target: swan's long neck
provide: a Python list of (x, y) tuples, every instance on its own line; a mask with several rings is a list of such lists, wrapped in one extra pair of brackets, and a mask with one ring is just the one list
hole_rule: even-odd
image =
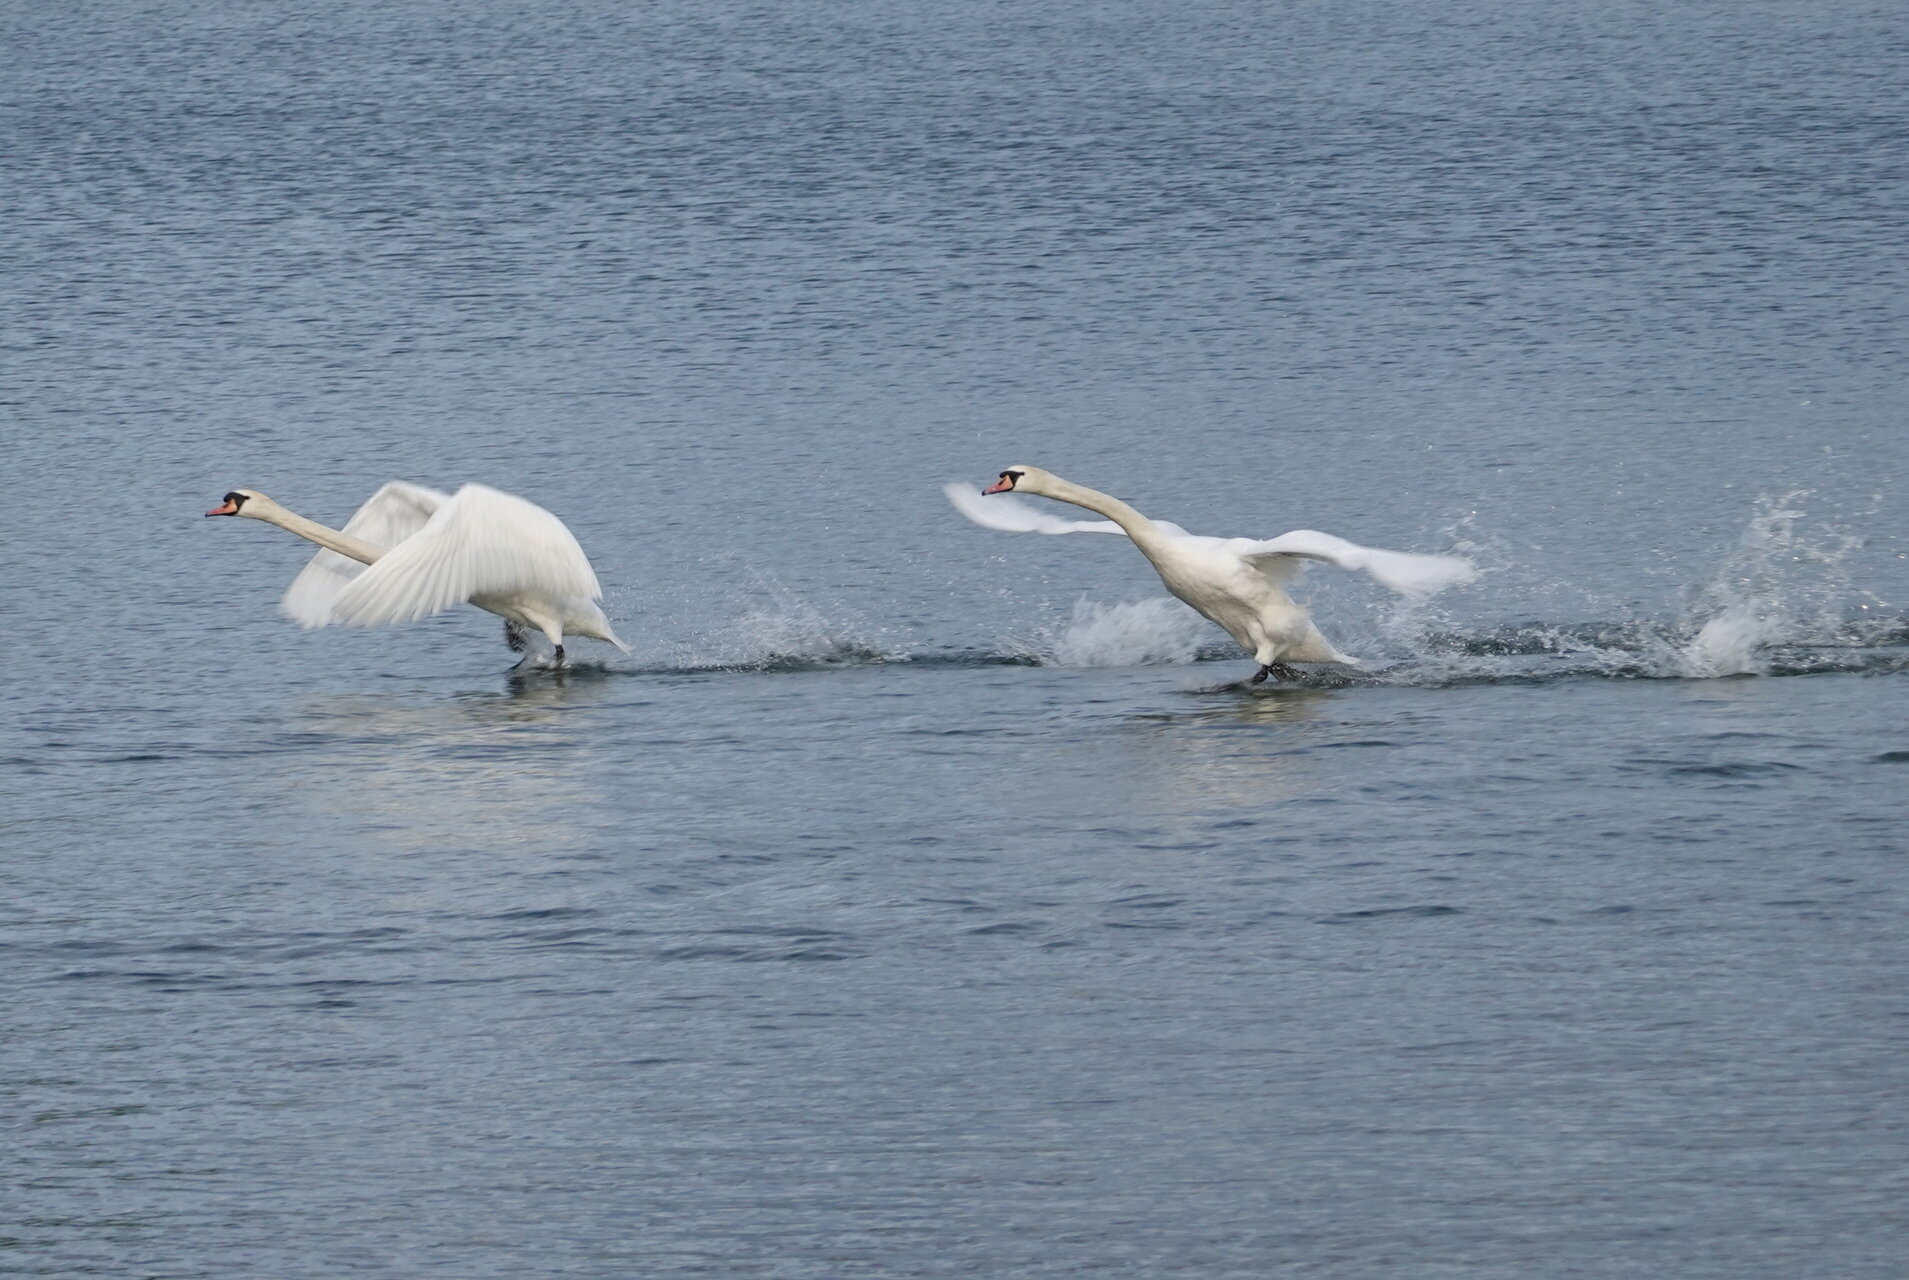
[(254, 509), (245, 513), (276, 525), (307, 540), (361, 563), (370, 564), (385, 554), (386, 550), (323, 525), (292, 512), (275, 503), (260, 508), (253, 499)]
[(1119, 525), (1136, 545), (1145, 548), (1164, 539), (1166, 535), (1156, 524), (1125, 502), (1112, 496), (1062, 479), (1050, 473), (1040, 492), (1044, 496), (1083, 507), (1105, 516)]

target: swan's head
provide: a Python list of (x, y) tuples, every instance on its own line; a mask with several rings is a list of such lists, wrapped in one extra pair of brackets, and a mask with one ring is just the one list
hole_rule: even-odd
[(236, 489), (225, 494), (221, 505), (205, 513), (206, 517), (219, 516), (243, 516), (258, 517), (266, 507), (273, 505), (268, 497), (255, 491), (244, 489)]
[(1025, 465), (1016, 465), (1001, 472), (996, 483), (983, 489), (983, 494), (995, 494), (1008, 492), (1029, 493), (1042, 496), (1047, 488), (1045, 482), (1051, 478), (1050, 474), (1039, 468)]

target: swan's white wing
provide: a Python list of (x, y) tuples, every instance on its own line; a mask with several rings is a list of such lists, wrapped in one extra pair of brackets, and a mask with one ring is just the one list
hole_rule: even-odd
[(1478, 571), (1470, 561), (1458, 556), (1413, 554), (1364, 547), (1335, 536), (1311, 530), (1298, 530), (1267, 541), (1236, 540), (1228, 545), (1270, 575), (1282, 580), (1290, 576), (1298, 558), (1324, 561), (1349, 570), (1364, 571), (1395, 591), (1411, 596), (1422, 596), (1476, 579)]
[(408, 621), (435, 613), (479, 595), (533, 594), (556, 598), (600, 599), (602, 589), (577, 540), (556, 516), (527, 500), (479, 485), (465, 485), (430, 517), (424, 526), (358, 575), (337, 597), (332, 612), (337, 620), (355, 625), (376, 625)]
[[(437, 491), (395, 480), (384, 485), (358, 509), (344, 527), (342, 532), (387, 550), (420, 530), (449, 496)], [(321, 627), (333, 621), (333, 607), (340, 593), (366, 566), (331, 550), (320, 550), (295, 579), (280, 603), (282, 611), (305, 627)]]
[(1081, 532), (1124, 534), (1123, 530), (1113, 521), (1069, 521), (1037, 509), (1007, 494), (984, 496), (971, 486), (951, 481), (943, 486), (944, 493), (959, 512), (978, 525), (1003, 531), (1054, 534)]

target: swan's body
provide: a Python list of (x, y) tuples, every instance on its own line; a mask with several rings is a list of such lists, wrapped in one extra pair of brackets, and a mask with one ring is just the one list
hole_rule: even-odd
[[(1358, 664), (1357, 660), (1338, 651), (1316, 628), (1306, 610), (1291, 600), (1284, 589), (1310, 559), (1366, 572), (1403, 595), (1422, 596), (1477, 576), (1472, 563), (1459, 557), (1422, 555), (1371, 549), (1313, 530), (1294, 531), (1269, 540), (1198, 536), (1168, 522), (1151, 520), (1117, 498), (1072, 483), (1035, 467), (1017, 466), (1001, 473), (1000, 481), (977, 495), (971, 487), (949, 483), (944, 490), (957, 509), (977, 524), (1006, 531), (1056, 534), (1086, 532), (1125, 535), (1147, 557), (1169, 592), (1221, 627), (1260, 664), (1256, 683), (1291, 662)], [(1004, 497), (985, 497), (1010, 492), (1038, 495), (1080, 506), (1110, 518), (1106, 521), (1068, 521)]]
[(234, 490), (211, 515), (236, 515), (265, 520), (323, 547), (287, 590), (280, 609), (307, 628), (337, 623), (367, 626), (411, 621), (466, 602), (503, 617), (512, 649), (523, 649), (525, 630), (544, 633), (562, 662), (566, 634), (597, 638), (628, 652), (600, 608), (601, 589), (588, 560), (572, 534), (556, 516), (525, 499), (472, 483), (451, 495), (403, 482), (390, 482), (377, 491), (338, 532), (296, 514), (256, 491)]

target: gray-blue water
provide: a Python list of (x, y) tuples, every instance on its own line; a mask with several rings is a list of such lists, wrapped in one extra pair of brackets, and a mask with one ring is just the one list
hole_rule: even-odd
[[(0, 690), (0, 1275), (158, 1277), (1630, 1277), (1894, 1279), (1907, 1273), (1909, 537), (1905, 537), (1909, 13), (1890, 3), (805, 3), (93, 3), (1, 11), (0, 588), (11, 639)], [(578, 641), (571, 672), (512, 674), (495, 618), (467, 608), (404, 629), (298, 631), (274, 605), (311, 548), (267, 525), (198, 515), (238, 485), (335, 524), (387, 478), (504, 487), (559, 512), (592, 554), (632, 657)], [(1373, 545), (1474, 555), (1483, 579), (1416, 608), (1330, 568), (1307, 579), (1319, 625), (1368, 672), (1244, 690), (1251, 663), (1163, 594), (1142, 559), (1116, 539), (1015, 537), (966, 525), (937, 491), (1020, 461), (1045, 466), (1206, 534), (1322, 529)]]

